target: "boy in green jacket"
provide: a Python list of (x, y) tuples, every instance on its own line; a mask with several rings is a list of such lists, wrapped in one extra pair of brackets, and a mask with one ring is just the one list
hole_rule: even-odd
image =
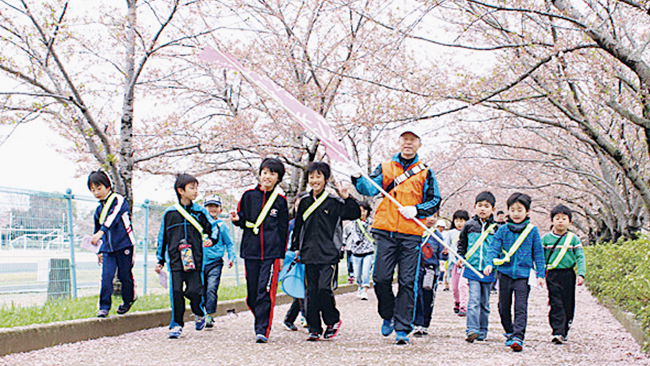
[[(552, 343), (561, 344), (566, 342), (569, 329), (574, 316), (575, 304), (575, 285), (583, 285), (586, 267), (583, 247), (578, 237), (567, 228), (572, 223), (572, 211), (564, 205), (558, 205), (551, 211), (552, 231), (543, 236), (542, 243), (544, 248), (547, 271), (546, 281), (549, 295), (550, 310), (549, 315), (549, 321), (553, 330)], [(577, 277), (574, 269), (577, 264)]]

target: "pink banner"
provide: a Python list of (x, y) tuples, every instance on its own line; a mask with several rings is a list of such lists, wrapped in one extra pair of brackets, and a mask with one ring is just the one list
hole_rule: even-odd
[(310, 108), (301, 103), (285, 90), (276, 84), (270, 79), (245, 68), (233, 57), (218, 50), (207, 47), (198, 55), (200, 59), (214, 64), (220, 67), (231, 69), (240, 72), (247, 80), (261, 89), (274, 99), (307, 130), (316, 135), (326, 147), (328, 156), (333, 160), (344, 162), (350, 161), (347, 152), (323, 116)]

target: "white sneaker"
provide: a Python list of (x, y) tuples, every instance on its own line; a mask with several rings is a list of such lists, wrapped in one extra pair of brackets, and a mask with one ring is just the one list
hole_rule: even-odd
[(366, 289), (364, 288), (362, 292), (360, 294), (359, 298), (362, 300), (368, 300), (368, 295)]
[(564, 342), (564, 337), (561, 335), (553, 335), (552, 338), (552, 343), (557, 344), (563, 344)]

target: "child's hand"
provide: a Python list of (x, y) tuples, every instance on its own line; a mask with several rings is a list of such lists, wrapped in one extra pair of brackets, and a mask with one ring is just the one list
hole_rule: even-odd
[(100, 230), (91, 237), (91, 242), (93, 245), (97, 245), (97, 243), (102, 237), (104, 233), (104, 232)]
[(212, 240), (210, 239), (206, 239), (203, 243), (203, 247), (211, 247), (213, 244)]
[(236, 211), (232, 210), (229, 214), (231, 221), (236, 222), (234, 221), (239, 221), (239, 217)]
[(344, 184), (344, 182), (340, 181), (338, 185), (338, 189), (340, 197), (344, 199), (347, 199), (349, 196), (349, 191), (347, 185)]
[(537, 279), (538, 287), (543, 288), (545, 284), (545, 279), (542, 277), (538, 277)]
[(234, 264), (235, 263), (231, 260), (229, 260), (227, 264), (228, 268), (232, 268)]
[(300, 258), (299, 256), (300, 252), (299, 251), (295, 251), (295, 257), (294, 262), (298, 263), (300, 262)]
[(158, 275), (162, 271), (163, 265), (159, 264), (155, 264), (157, 265), (155, 266), (154, 270)]
[(98, 253), (97, 255), (98, 259), (98, 263), (100, 266), (103, 262), (103, 257), (102, 253)]
[(580, 286), (584, 284), (585, 280), (583, 276), (577, 276), (577, 281), (576, 281), (578, 286)]
[(489, 265), (485, 267), (483, 271), (484, 275), (489, 276), (491, 274), (492, 270), (493, 269), (491, 265)]
[(447, 248), (445, 248), (442, 250), (442, 254), (444, 255), (448, 255), (448, 251)]

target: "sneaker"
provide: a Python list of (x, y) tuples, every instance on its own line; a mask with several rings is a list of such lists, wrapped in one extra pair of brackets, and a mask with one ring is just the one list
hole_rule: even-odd
[(308, 326), (306, 319), (303, 317), (301, 317), (299, 321), (301, 326), (304, 328), (307, 328)]
[(479, 338), (479, 334), (477, 333), (472, 332), (468, 333), (466, 338), (465, 340), (470, 343), (472, 343), (477, 339)]
[(209, 314), (207, 315), (206, 316), (206, 322), (205, 327), (208, 328), (213, 328), (214, 326), (214, 321), (213, 317)]
[(512, 343), (510, 347), (515, 352), (521, 352), (523, 348), (523, 342), (520, 340), (515, 338)]
[(320, 334), (315, 332), (311, 332), (306, 340), (309, 341), (318, 341), (320, 338)]
[(366, 291), (365, 287), (361, 292), (359, 296), (360, 299), (363, 300), (367, 301), (368, 299), (367, 289)]
[(182, 327), (178, 326), (174, 326), (170, 331), (168, 335), (168, 338), (171, 339), (176, 339), (180, 338), (182, 331)]
[(261, 334), (257, 334), (255, 338), (255, 343), (268, 343), (268, 339), (265, 335)]
[(505, 333), (503, 334), (506, 339), (505, 344), (508, 348), (509, 347), (513, 344), (513, 337), (512, 333)]
[(118, 315), (119, 314), (122, 315), (128, 312), (134, 303), (137, 299), (137, 297), (135, 297), (131, 302), (127, 304), (123, 304), (119, 305), (116, 311)]
[(553, 335), (551, 341), (553, 342), (551, 343), (557, 344), (559, 345), (564, 343), (564, 337), (561, 335)]
[(420, 331), (422, 334), (422, 336), (427, 336), (428, 334), (428, 328), (424, 327), (421, 327)]
[(349, 276), (348, 278), (348, 282), (349, 284), (353, 284), (354, 282), (354, 276)]
[(568, 335), (566, 336), (562, 336), (562, 339), (563, 343), (567, 343), (568, 341)]
[(328, 325), (325, 331), (324, 335), (324, 339), (330, 339), (334, 338), (338, 335), (342, 322), (340, 319), (338, 322), (333, 325)]
[(289, 331), (297, 331), (298, 329), (294, 324), (288, 321), (284, 321), (283, 324), (284, 328)]
[(455, 303), (453, 310), (454, 310), (454, 313), (458, 314), (460, 310), (460, 303)]
[(450, 291), (449, 287), (446, 287), (442, 290), (445, 291)]
[(465, 317), (467, 313), (466, 309), (461, 308), (460, 310), (459, 308), (459, 311), (457, 315), (460, 317)]
[(204, 316), (200, 316), (194, 315), (195, 319), (195, 329), (198, 331), (202, 330), (205, 328), (206, 324), (206, 317)]
[(422, 327), (418, 326), (414, 326), (412, 334), (415, 337), (419, 337), (423, 336), (422, 331), (421, 332)]
[(97, 316), (99, 318), (106, 318), (108, 316), (109, 312), (109, 311), (104, 309), (100, 309), (99, 311), (98, 309)]
[(381, 329), (381, 334), (386, 337), (390, 335), (393, 332), (394, 328), (394, 324), (392, 319), (388, 320), (383, 320), (383, 323)]
[(396, 344), (399, 345), (405, 345), (410, 343), (407, 333), (403, 331), (396, 331)]
[(479, 335), (479, 337), (475, 340), (480, 341), (486, 341), (487, 337), (484, 335)]

